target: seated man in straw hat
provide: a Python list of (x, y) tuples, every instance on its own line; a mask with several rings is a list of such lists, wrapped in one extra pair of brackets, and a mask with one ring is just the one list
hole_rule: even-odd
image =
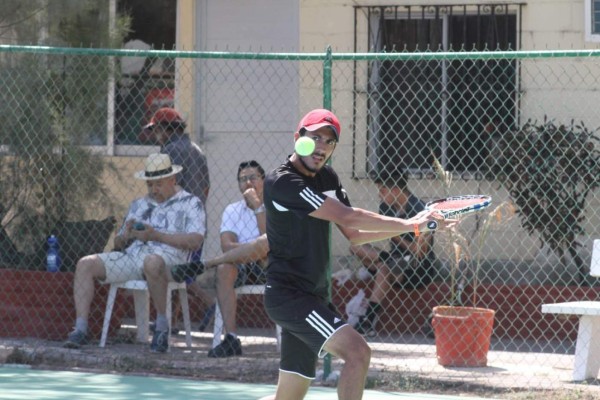
[(89, 311), (94, 292), (94, 281), (99, 280), (105, 283), (120, 282), (130, 280), (147, 280), (150, 294), (157, 312), (156, 326), (151, 345), (152, 352), (166, 352), (168, 348), (168, 321), (166, 317), (167, 283), (172, 278), (169, 272), (172, 266), (187, 262), (192, 252), (198, 249), (203, 243), (205, 231), (205, 220), (204, 209), (199, 198), (183, 190), (176, 183), (176, 176), (183, 168), (178, 165), (172, 165), (170, 157), (165, 154), (150, 154), (145, 161), (145, 170), (136, 173), (135, 177), (146, 181), (148, 194), (132, 202), (123, 223), (114, 240), (115, 251), (87, 256), (78, 261), (74, 281), (74, 296), (76, 308), (76, 318), (75, 329), (69, 335), (64, 347), (77, 348), (87, 342), (87, 331)]

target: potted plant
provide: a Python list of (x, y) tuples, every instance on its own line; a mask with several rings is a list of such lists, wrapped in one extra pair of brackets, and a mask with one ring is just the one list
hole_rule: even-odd
[[(482, 246), (493, 224), (497, 223), (514, 214), (511, 202), (504, 202), (489, 212), (485, 212), (477, 217), (483, 219), (473, 233), (474, 239), (469, 239), (459, 231), (460, 225), (456, 228), (444, 232), (441, 238), (443, 243), (442, 248), (448, 252), (450, 261), (449, 282), (450, 291), (447, 304), (437, 306), (433, 308), (432, 324), (434, 331), (438, 363), (443, 366), (462, 367), (481, 367), (487, 365), (487, 354), (489, 350), (493, 328), (495, 311), (491, 309), (477, 307), (477, 292), (479, 281), (478, 276), (482, 259)], [(452, 174), (444, 170), (438, 160), (434, 156), (434, 165), (438, 176), (448, 196), (452, 178)], [(464, 290), (469, 279), (472, 292), (471, 305), (466, 305), (463, 299)], [(475, 249), (475, 258), (472, 257)]]
[(541, 123), (529, 121), (517, 132), (508, 133), (498, 142), (497, 157), (493, 170), (501, 183), (508, 191), (515, 205), (523, 227), (528, 233), (538, 235), (542, 244), (546, 245), (557, 255), (563, 267), (567, 267), (568, 261), (567, 256), (571, 257), (578, 269), (576, 285), (586, 285), (587, 265), (580, 256), (578, 250), (581, 244), (577, 239), (585, 233), (583, 226), (587, 196), (600, 186), (600, 154), (597, 147), (600, 140), (596, 130), (589, 130), (583, 123), (575, 124), (572, 120), (570, 125), (558, 125), (546, 119)]

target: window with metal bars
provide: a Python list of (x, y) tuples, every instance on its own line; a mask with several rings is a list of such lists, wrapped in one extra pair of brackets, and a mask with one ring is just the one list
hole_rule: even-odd
[(595, 42), (600, 42), (600, 0), (585, 0), (584, 10), (585, 30), (585, 37), (586, 41)]
[[(421, 171), (432, 167), (432, 151), (448, 170), (477, 172), (485, 170), (492, 138), (513, 127), (517, 117), (517, 62), (513, 60), (421, 60), (401, 61), (391, 60), (372, 62), (369, 66), (370, 83), (368, 89), (368, 141), (367, 172), (399, 168)], [(355, 6), (355, 27), (367, 25), (366, 45), (372, 52), (487, 51), (497, 50), (509, 51), (518, 49), (522, 3), (496, 3), (495, 4), (400, 6)], [(355, 28), (356, 49), (364, 47), (358, 40), (359, 36)]]

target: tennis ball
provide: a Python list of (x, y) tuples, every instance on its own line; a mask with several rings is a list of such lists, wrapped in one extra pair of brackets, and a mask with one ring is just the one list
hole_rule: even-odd
[(303, 156), (308, 156), (312, 154), (314, 152), (315, 148), (315, 144), (314, 140), (308, 137), (303, 136), (298, 139), (295, 143), (295, 150), (298, 155)]

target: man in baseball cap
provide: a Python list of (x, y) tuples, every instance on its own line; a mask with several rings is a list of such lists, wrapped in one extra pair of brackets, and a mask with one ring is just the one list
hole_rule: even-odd
[[(338, 384), (338, 398), (346, 400), (362, 398), (371, 356), (371, 350), (364, 338), (346, 322), (331, 303), (329, 297), (330, 283), (328, 278), (332, 222), (351, 243), (366, 243), (383, 240), (405, 233), (425, 231), (429, 220), (435, 218), (432, 212), (424, 212), (410, 219), (388, 217), (353, 207), (336, 172), (327, 162), (334, 152), (341, 133), (339, 120), (328, 110), (314, 109), (302, 118), (294, 135), (296, 142), (302, 135), (314, 141), (314, 150), (311, 154), (303, 156), (295, 152), (281, 165), (267, 174), (263, 186), (263, 202), (266, 214), (266, 231), (269, 250), (266, 287), (264, 297), (264, 307), (271, 320), (282, 327), (279, 376), (275, 398), (303, 399), (316, 375), (317, 359), (329, 353), (344, 360), (344, 365)], [(450, 226), (449, 220), (440, 221), (440, 228)]]
[(324, 109), (314, 109), (305, 115), (300, 122), (296, 131), (302, 136), (308, 131), (313, 132), (323, 127), (330, 127), (335, 134), (337, 140), (339, 141), (341, 132), (340, 124), (338, 119), (331, 111)]
[(185, 129), (186, 124), (179, 112), (172, 108), (164, 107), (156, 111), (151, 120), (148, 124), (143, 127), (144, 130), (148, 129), (153, 130), (154, 127), (159, 124), (169, 126), (175, 129), (179, 127)]
[(197, 196), (201, 199), (205, 205), (210, 187), (210, 182), (206, 156), (201, 148), (191, 140), (190, 136), (185, 131), (187, 125), (181, 114), (173, 108), (163, 107), (156, 111), (148, 124), (143, 127), (146, 138), (153, 138), (152, 142), (158, 143), (161, 147), (160, 152), (169, 155), (173, 163), (183, 166), (183, 171), (178, 177), (178, 183), (187, 191)]

